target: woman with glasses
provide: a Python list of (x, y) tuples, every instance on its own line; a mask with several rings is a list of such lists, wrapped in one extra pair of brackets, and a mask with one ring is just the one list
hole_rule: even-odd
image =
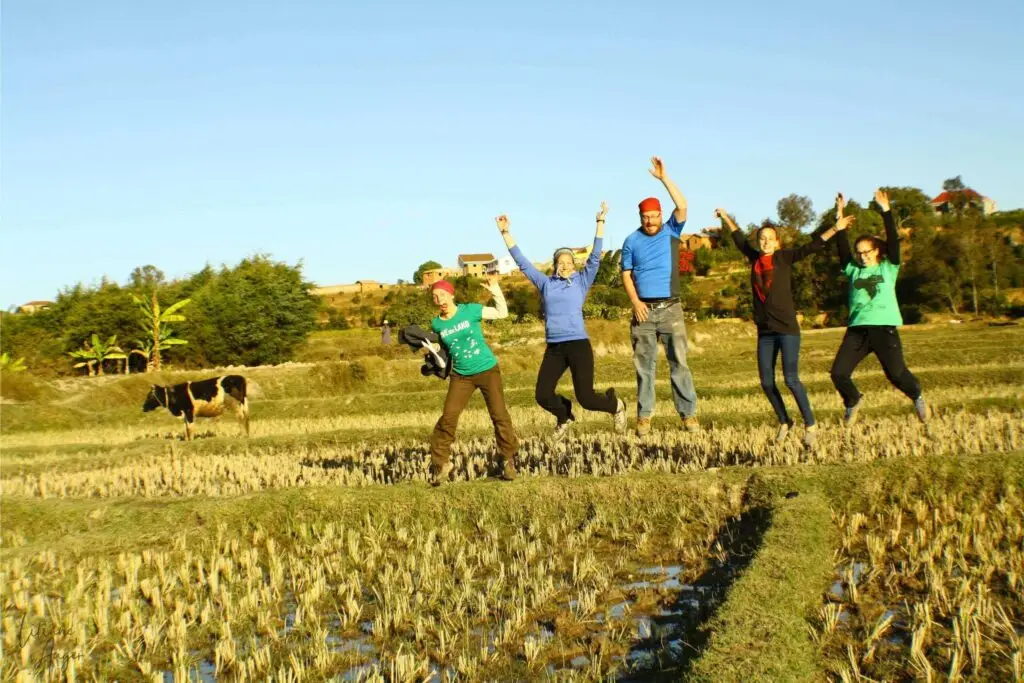
[(779, 422), (776, 440), (780, 442), (786, 439), (793, 425), (775, 380), (777, 362), (780, 354), (782, 358), (784, 382), (794, 396), (806, 428), (803, 443), (808, 447), (813, 447), (817, 434), (815, 418), (805, 389), (798, 375), (799, 355), (801, 337), (791, 285), (792, 265), (821, 249), (836, 232), (843, 231), (853, 221), (852, 217), (842, 217), (834, 227), (812, 238), (811, 242), (799, 248), (783, 249), (776, 225), (767, 223), (756, 231), (757, 249), (750, 245), (746, 237), (723, 208), (718, 208), (714, 214), (723, 222), (723, 236), (730, 233), (738, 249), (749, 260), (754, 322), (757, 328), (757, 360), (761, 386), (773, 409)]
[[(845, 408), (844, 422), (847, 426), (855, 423), (863, 397), (851, 379), (852, 372), (863, 359), (873, 352), (877, 357), (889, 382), (913, 401), (916, 415), (922, 422), (926, 421), (928, 413), (919, 382), (906, 366), (897, 328), (903, 324), (896, 295), (895, 286), (901, 263), (899, 238), (887, 193), (879, 188), (874, 195), (876, 206), (882, 215), (886, 234), (885, 241), (870, 235), (860, 236), (855, 242), (852, 257), (847, 236), (842, 232), (837, 239), (840, 262), (849, 283), (849, 320), (847, 329), (831, 369), (831, 378), (843, 400)], [(845, 201), (841, 192), (837, 198), (837, 216), (842, 218)]]

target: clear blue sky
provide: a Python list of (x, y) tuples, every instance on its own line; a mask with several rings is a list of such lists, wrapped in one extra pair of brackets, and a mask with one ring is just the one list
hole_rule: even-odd
[(776, 200), (792, 192), (810, 196), (820, 214), (838, 190), (865, 202), (876, 185), (912, 185), (935, 195), (944, 179), (957, 174), (1004, 209), (1024, 206), (1024, 50), (1021, 46), (1024, 2), (634, 2), (272, 2), (266, 1), (172, 2), (7, 0), (2, 13), (2, 218), (4, 251), (0, 307), (53, 298), (64, 285), (96, 282), (104, 275), (123, 283), (135, 266), (152, 263), (174, 278), (263, 251), (292, 264), (302, 261), (307, 278), (320, 284), (406, 278), (428, 258), (453, 266), (459, 252), (505, 253), (492, 218), (505, 211), (527, 256), (543, 261), (556, 246), (589, 244), (598, 203), (608, 200), (611, 247), (637, 226), (636, 203), (651, 193), (669, 199), (647, 171), (649, 157), (657, 153), (690, 201), (689, 231), (712, 225), (714, 206), (723, 205), (744, 223), (775, 215)]

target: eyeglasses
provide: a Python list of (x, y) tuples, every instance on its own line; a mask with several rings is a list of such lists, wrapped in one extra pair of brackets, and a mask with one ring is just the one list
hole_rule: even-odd
[(871, 249), (863, 251), (860, 250), (856, 251), (856, 254), (862, 256), (875, 252), (874, 248)]

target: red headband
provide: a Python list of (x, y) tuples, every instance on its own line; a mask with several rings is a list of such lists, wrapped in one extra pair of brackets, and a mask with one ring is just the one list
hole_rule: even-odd
[(642, 213), (650, 211), (661, 211), (661, 206), (659, 200), (654, 197), (649, 197), (639, 203), (639, 211)]
[(439, 289), (443, 290), (454, 296), (455, 292), (455, 288), (449, 281), (445, 280), (439, 280), (432, 285), (431, 290), (432, 291)]

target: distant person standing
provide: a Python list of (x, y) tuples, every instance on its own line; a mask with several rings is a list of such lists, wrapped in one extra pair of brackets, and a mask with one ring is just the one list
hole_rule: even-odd
[(621, 253), (621, 265), (624, 287), (633, 305), (631, 335), (638, 391), (636, 434), (642, 437), (650, 432), (652, 416), (655, 410), (655, 381), (658, 341), (664, 344), (669, 365), (674, 407), (682, 419), (684, 428), (692, 433), (700, 430), (696, 415), (697, 401), (692, 375), (687, 363), (687, 336), (679, 288), (679, 254), (680, 236), (687, 217), (687, 203), (685, 197), (666, 174), (660, 157), (652, 157), (650, 173), (662, 183), (675, 204), (675, 209), (664, 223), (659, 199), (651, 197), (639, 202), (640, 227), (625, 239)]
[(756, 231), (757, 249), (750, 245), (745, 234), (739, 229), (724, 209), (720, 208), (714, 213), (723, 223), (723, 237), (730, 233), (736, 246), (749, 262), (753, 312), (753, 316), (757, 331), (757, 347), (756, 354), (761, 386), (773, 409), (779, 422), (776, 440), (781, 442), (787, 437), (793, 425), (775, 380), (777, 360), (781, 354), (784, 381), (796, 401), (806, 428), (803, 441), (807, 447), (813, 447), (817, 434), (816, 422), (806, 390), (799, 377), (798, 371), (801, 336), (791, 284), (793, 264), (823, 249), (827, 241), (838, 231), (844, 230), (853, 221), (853, 217), (842, 217), (835, 226), (812, 238), (808, 244), (798, 248), (783, 248), (778, 230), (772, 225), (764, 225)]
[(382, 345), (390, 345), (392, 342), (392, 333), (389, 321), (385, 319), (381, 327), (381, 341)]
[[(849, 319), (847, 329), (831, 368), (831, 377), (835, 387), (842, 397), (845, 408), (845, 425), (855, 424), (863, 396), (851, 379), (852, 372), (863, 359), (874, 352), (889, 382), (913, 401), (914, 409), (919, 420), (925, 422), (929, 414), (919, 381), (906, 366), (898, 329), (903, 323), (895, 289), (896, 280), (901, 266), (901, 256), (899, 238), (887, 193), (878, 188), (874, 198), (883, 219), (886, 236), (885, 241), (871, 235), (863, 235), (854, 242), (854, 254), (850, 254), (850, 244), (845, 232), (840, 232), (837, 241), (840, 263), (849, 281), (848, 296)], [(842, 219), (845, 201), (841, 192), (837, 198), (837, 216)]]
[(538, 373), (535, 389), (535, 401), (557, 419), (553, 437), (558, 441), (565, 436), (571, 423), (575, 422), (570, 399), (556, 393), (558, 382), (568, 368), (571, 373), (576, 398), (584, 409), (612, 414), (615, 428), (619, 432), (626, 428), (626, 406), (612, 387), (600, 394), (594, 390), (594, 356), (592, 346), (584, 325), (583, 305), (596, 276), (600, 263), (607, 206), (603, 201), (596, 217), (596, 227), (592, 250), (582, 271), (577, 271), (573, 251), (565, 247), (557, 249), (553, 256), (553, 273), (549, 276), (538, 270), (523, 253), (510, 232), (508, 216), (502, 214), (496, 218), (496, 223), (510, 254), (525, 275), (539, 291), (544, 312), (546, 348)]

